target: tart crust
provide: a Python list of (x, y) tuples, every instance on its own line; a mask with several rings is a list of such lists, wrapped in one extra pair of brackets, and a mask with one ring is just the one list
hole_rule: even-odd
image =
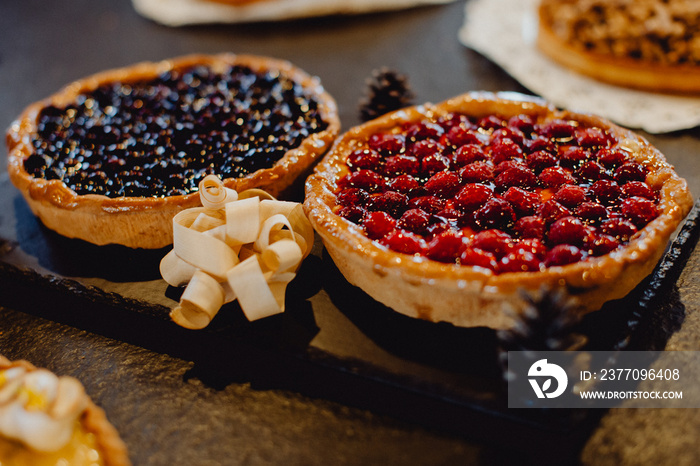
[[(661, 153), (640, 136), (593, 115), (558, 110), (541, 100), (512, 93), (497, 93), (475, 92), (462, 95), (435, 105), (428, 104), (396, 111), (352, 129), (339, 138), (307, 181), (304, 208), (311, 222), (338, 268), (349, 282), (362, 289), (376, 300), (406, 315), (435, 322), (446, 321), (464, 327), (484, 326), (499, 329), (511, 327), (514, 317), (523, 311), (527, 303), (524, 294), (537, 297), (546, 289), (563, 288), (567, 295), (576, 297), (580, 306), (577, 312), (584, 313), (600, 309), (604, 302), (624, 297), (654, 268), (664, 251), (670, 237), (693, 205), (685, 180), (677, 175)], [(576, 120), (606, 129), (632, 151), (630, 159), (649, 167), (648, 183), (659, 190), (659, 216), (634, 235), (626, 245), (606, 255), (563, 266), (554, 266), (538, 272), (516, 272), (497, 275), (483, 268), (442, 263), (425, 258), (394, 252), (369, 239), (360, 227), (335, 214), (337, 182), (349, 172), (346, 162), (347, 156), (356, 148), (363, 145), (371, 134), (397, 127), (405, 123), (435, 118), (450, 112), (457, 112), (476, 117), (497, 114), (505, 118), (525, 113), (539, 118)]]
[[(129, 466), (132, 464), (129, 458), (127, 447), (120, 437), (118, 432), (108, 420), (104, 411), (99, 407), (88, 397), (85, 409), (79, 419), (80, 425), (85, 432), (93, 434), (100, 454), (100, 458), (105, 466)], [(0, 368), (15, 367), (23, 367), (28, 371), (32, 371), (38, 369), (26, 360), (9, 361), (4, 357), (0, 355)], [(4, 458), (0, 458), (1, 463)]]
[(8, 170), (11, 181), (21, 192), (32, 210), (47, 227), (67, 237), (78, 238), (99, 245), (114, 243), (133, 248), (162, 248), (172, 243), (172, 217), (182, 210), (200, 205), (198, 192), (164, 198), (128, 197), (112, 198), (96, 194), (78, 195), (59, 180), (47, 180), (33, 177), (24, 169), (24, 160), (32, 154), (32, 136), (37, 130), (37, 118), (41, 110), (48, 105), (64, 106), (73, 102), (80, 93), (90, 91), (105, 83), (114, 82), (126, 82), (154, 78), (168, 70), (185, 68), (195, 65), (207, 65), (216, 70), (234, 64), (247, 66), (256, 71), (275, 70), (298, 82), (318, 101), (321, 114), (328, 127), (323, 131), (310, 135), (296, 148), (290, 150), (269, 169), (261, 169), (242, 178), (229, 178), (224, 180), (224, 186), (241, 191), (252, 188), (260, 188), (276, 196), (292, 185), (297, 178), (306, 174), (317, 160), (328, 148), (339, 132), (340, 124), (335, 101), (323, 88), (318, 78), (309, 75), (289, 62), (260, 56), (225, 54), (212, 55), (191, 55), (158, 62), (145, 62), (123, 68), (105, 71), (74, 82), (52, 96), (28, 106), (17, 120), (12, 123), (6, 135), (8, 150)]
[(619, 56), (606, 55), (587, 51), (568, 42), (556, 34), (552, 26), (552, 18), (547, 5), (552, 3), (545, 0), (540, 5), (538, 11), (538, 34), (536, 44), (543, 53), (556, 62), (576, 72), (604, 82), (620, 86), (650, 91), (674, 93), (700, 93), (700, 67), (690, 64), (674, 64), (659, 63)]

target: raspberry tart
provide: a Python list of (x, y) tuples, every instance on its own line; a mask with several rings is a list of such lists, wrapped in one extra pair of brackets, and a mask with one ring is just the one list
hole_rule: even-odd
[(700, 20), (697, 3), (684, 0), (585, 0), (543, 0), (539, 7), (538, 48), (555, 61), (575, 71), (606, 82), (622, 86), (654, 91), (695, 93), (700, 92)]
[(95, 405), (85, 393), (83, 386), (74, 378), (63, 376), (59, 377), (45, 369), (38, 369), (26, 361), (11, 361), (0, 355), (0, 463), (17, 466), (89, 465), (120, 466), (130, 466), (127, 450), (116, 430), (108, 421), (103, 410)]
[(160, 248), (172, 243), (172, 217), (181, 210), (199, 205), (198, 184), (208, 173), (222, 176), (227, 187), (238, 190), (259, 188), (277, 196), (310, 170), (338, 134), (340, 125), (334, 100), (326, 93), (318, 80), (288, 62), (257, 56), (224, 54), (187, 56), (155, 63), (142, 63), (129, 67), (103, 72), (72, 83), (53, 96), (29, 106), (7, 131), (10, 177), (41, 222), (64, 236), (78, 238), (100, 245), (114, 243), (134, 248)]
[(469, 93), (435, 105), (428, 104), (399, 110), (354, 128), (340, 137), (306, 183), (305, 211), (343, 276), (377, 300), (406, 315), (432, 321), (447, 321), (460, 326), (508, 327), (530, 299), (548, 290), (559, 289), (577, 298), (581, 313), (599, 309), (604, 302), (623, 297), (653, 270), (674, 231), (693, 204), (686, 185), (661, 154), (641, 137), (596, 116), (557, 110), (544, 101), (513, 93)]

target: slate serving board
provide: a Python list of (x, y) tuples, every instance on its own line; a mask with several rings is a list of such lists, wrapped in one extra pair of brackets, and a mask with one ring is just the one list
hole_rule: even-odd
[[(194, 362), (196, 377), (221, 381), (249, 380), (257, 388), (280, 388), (364, 408), (488, 443), (507, 442), (508, 446), (535, 456), (546, 444), (554, 461), (575, 457), (603, 410), (507, 410), (506, 388), (498, 360), (499, 343), (494, 331), (484, 328), (468, 329), (410, 319), (385, 307), (346, 282), (318, 241), (288, 290), (285, 314), (249, 323), (235, 303), (226, 305), (205, 331), (187, 331), (170, 322), (167, 311), (175, 304), (180, 291), (167, 286), (160, 278), (157, 264), (170, 248), (155, 251), (133, 250), (117, 246), (95, 246), (85, 242), (64, 238), (43, 227), (4, 174), (0, 176), (0, 294), (1, 304), (44, 318)], [(588, 335), (587, 349), (659, 349), (682, 321), (684, 311), (677, 297), (676, 281), (698, 240), (698, 206), (695, 207), (654, 273), (626, 298), (586, 317), (575, 331)]]

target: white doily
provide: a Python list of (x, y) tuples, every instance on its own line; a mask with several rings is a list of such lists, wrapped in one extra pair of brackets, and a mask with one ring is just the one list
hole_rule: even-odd
[(211, 23), (235, 23), (288, 20), (307, 17), (340, 14), (353, 14), (400, 9), (430, 4), (445, 4), (455, 0), (266, 0), (238, 6), (207, 0), (132, 0), (133, 6), (139, 14), (152, 20), (168, 26), (178, 26)]
[(645, 130), (650, 133), (663, 133), (700, 126), (700, 97), (672, 96), (628, 89), (599, 82), (571, 71), (551, 61), (537, 49), (535, 43), (537, 31), (537, 0), (472, 0), (467, 2), (464, 23), (459, 33), (461, 43), (494, 61), (524, 86), (561, 108), (597, 114), (624, 126)]

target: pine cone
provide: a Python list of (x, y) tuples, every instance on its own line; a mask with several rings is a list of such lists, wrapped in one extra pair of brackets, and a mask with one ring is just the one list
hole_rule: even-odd
[(562, 289), (542, 289), (539, 296), (525, 295), (527, 305), (521, 315), (515, 316), (515, 323), (511, 329), (497, 331), (499, 363), (504, 370), (504, 377), (507, 381), (512, 374), (507, 373), (507, 351), (575, 351), (586, 345), (587, 339), (585, 335), (574, 333), (575, 326), (579, 323), (581, 314), (578, 310), (579, 305), (577, 300), (567, 296)]
[(361, 101), (360, 108), (360, 119), (364, 122), (368, 121), (390, 112), (410, 105), (413, 98), (413, 94), (409, 88), (407, 77), (387, 68), (381, 68), (373, 72), (372, 77), (367, 80), (368, 90), (366, 97)]

